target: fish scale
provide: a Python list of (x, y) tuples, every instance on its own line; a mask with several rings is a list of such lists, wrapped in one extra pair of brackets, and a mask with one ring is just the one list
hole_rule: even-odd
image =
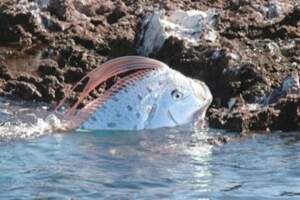
[[(149, 109), (151, 109), (155, 103), (156, 99), (158, 95), (158, 91), (161, 91), (163, 86), (158, 84), (158, 79), (160, 82), (166, 80), (166, 70), (151, 71), (144, 79), (137, 81), (134, 85), (130, 85), (125, 88), (115, 95), (105, 103), (105, 107), (100, 108), (83, 124), (81, 128), (86, 129), (104, 129), (102, 130), (111, 129), (125, 129), (123, 130), (131, 129), (135, 130), (140, 129), (144, 129), (146, 125), (147, 120), (149, 116)], [(121, 102), (114, 100), (114, 96), (121, 101)], [(128, 110), (128, 106), (131, 106), (132, 110)], [(142, 100), (139, 99), (139, 96), (142, 97)], [(151, 88), (152, 92), (147, 89)], [(137, 113), (141, 114), (137, 117)], [(111, 126), (113, 124), (116, 126)]]

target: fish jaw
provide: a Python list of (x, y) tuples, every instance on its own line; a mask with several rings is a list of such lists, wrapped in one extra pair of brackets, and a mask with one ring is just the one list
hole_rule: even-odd
[(195, 121), (193, 122), (197, 122), (204, 121), (206, 113), (208, 109), (212, 102), (213, 98), (213, 97), (207, 85), (203, 82), (198, 80), (193, 80), (192, 78), (191, 82), (192, 80), (193, 91), (195, 95), (198, 99), (199, 101), (199, 105), (200, 109), (195, 113), (194, 118)]

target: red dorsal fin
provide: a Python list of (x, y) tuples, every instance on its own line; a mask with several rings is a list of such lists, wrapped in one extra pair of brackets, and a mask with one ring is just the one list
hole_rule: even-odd
[(95, 99), (86, 105), (75, 114), (77, 115), (69, 116), (67, 123), (65, 125), (65, 129), (68, 130), (72, 130), (78, 128), (83, 123), (95, 112), (109, 99), (114, 95), (124, 88), (128, 86), (136, 81), (141, 79), (147, 74), (153, 70), (150, 69), (145, 69), (147, 70), (143, 70), (135, 72), (134, 73), (127, 76), (118, 81), (101, 96)]
[(109, 79), (121, 74), (128, 72), (132, 70), (147, 69), (155, 69), (160, 68), (166, 66), (165, 64), (159, 61), (152, 59), (144, 57), (138, 56), (126, 56), (111, 60), (101, 65), (97, 68), (90, 72), (85, 76), (73, 87), (70, 90), (66, 95), (66, 96), (58, 105), (55, 110), (59, 109), (63, 105), (64, 105), (66, 100), (69, 96), (78, 86), (81, 83), (85, 80), (88, 80), (83, 90), (80, 94), (78, 99), (72, 107), (66, 112), (65, 117), (74, 115), (78, 106), (90, 93), (94, 89), (101, 84), (105, 82)]

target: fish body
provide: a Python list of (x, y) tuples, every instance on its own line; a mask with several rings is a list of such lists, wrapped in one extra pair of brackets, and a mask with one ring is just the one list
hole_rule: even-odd
[[(153, 129), (165, 127), (172, 127), (196, 122), (204, 119), (206, 111), (212, 100), (212, 96), (207, 86), (203, 82), (189, 78), (179, 72), (172, 69), (161, 62), (155, 61), (158, 67), (143, 69), (127, 76), (120, 80), (108, 90), (112, 91), (96, 99), (90, 103), (84, 108), (73, 114), (69, 121), (75, 121), (79, 128), (91, 130), (134, 130)], [(123, 57), (129, 66), (133, 64), (137, 58), (142, 60), (147, 58), (139, 57)], [(147, 63), (155, 60), (147, 59)]]

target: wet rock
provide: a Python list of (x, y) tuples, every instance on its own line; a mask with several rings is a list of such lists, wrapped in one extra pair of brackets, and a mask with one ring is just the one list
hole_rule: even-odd
[(47, 9), (51, 14), (56, 16), (59, 19), (63, 21), (65, 21), (72, 18), (72, 12), (74, 11), (74, 7), (72, 5), (70, 0), (51, 0), (48, 6), (48, 9)]
[(8, 80), (12, 79), (12, 77), (8, 70), (6, 66), (0, 64), (0, 79)]
[(144, 55), (148, 55), (155, 54), (163, 45), (166, 40), (171, 37), (177, 38), (185, 43), (185, 45), (193, 46), (197, 46), (198, 43), (204, 41), (216, 42), (218, 34), (214, 29), (215, 22), (215, 18), (216, 14), (212, 12), (204, 12), (197, 10), (193, 10), (185, 11), (179, 10), (171, 11), (168, 16), (164, 10), (156, 10), (149, 16), (145, 19), (143, 25), (142, 23), (141, 32), (139, 38), (140, 42), (138, 52)]
[(5, 85), (6, 83), (0, 79), (0, 96), (4, 96), (5, 94), (5, 88), (6, 86)]
[[(298, 130), (299, 126), (298, 90), (292, 91), (283, 89), (290, 84), (287, 78), (300, 70), (300, 28), (300, 7), (293, 0), (263, 1), (254, 0), (182, 1), (159, 1), (65, 0), (21, 0), (1, 0), (0, 5), (0, 62), (5, 67), (0, 66), (0, 93), (21, 98), (26, 90), (26, 98), (50, 102), (56, 102), (63, 98), (66, 88), (73, 85), (86, 74), (107, 60), (119, 56), (141, 54), (150, 56), (165, 62), (188, 76), (205, 81), (213, 93), (214, 101), (207, 115), (212, 127), (240, 131), (263, 130)], [(71, 97), (76, 99), (76, 92)]]
[(44, 77), (41, 83), (38, 88), (42, 95), (42, 99), (47, 102), (56, 102), (54, 101), (63, 98), (63, 91), (64, 87), (55, 76), (51, 75), (48, 75)]
[[(256, 66), (250, 63), (247, 63), (240, 66), (237, 66), (230, 68), (225, 69), (222, 73), (221, 80), (223, 86), (226, 91), (227, 97), (225, 96), (223, 97), (226, 102), (230, 96), (236, 96), (240, 94), (249, 102), (255, 102), (256, 99), (254, 97), (264, 96), (264, 91), (268, 89), (263, 76), (263, 72), (259, 71)], [(261, 85), (261, 87), (257, 86)]]
[(42, 79), (38, 77), (27, 74), (24, 74), (20, 76), (16, 79), (18, 80), (16, 81), (25, 82), (31, 83), (35, 85), (39, 85)]
[(243, 6), (251, 4), (250, 3), (250, 1), (246, 0), (230, 0), (229, 3), (229, 8), (233, 10), (237, 10)]
[(41, 9), (37, 3), (35, 2), (25, 0), (23, 1), (15, 1), (17, 0), (10, 1), (4, 0), (0, 5), (0, 29), (2, 30), (0, 34), (0, 43), (7, 45), (8, 44), (18, 44), (21, 46), (29, 46), (34, 42), (31, 40), (37, 40), (41, 38), (45, 27), (41, 18)]
[(8, 89), (6, 89), (12, 93), (10, 94), (20, 99), (27, 100), (40, 100), (42, 96), (40, 92), (38, 91), (36, 86), (34, 84), (26, 82), (20, 81), (9, 81), (8, 84)]
[(59, 76), (63, 74), (63, 71), (60, 69), (59, 68), (57, 62), (51, 59), (45, 59), (41, 61), (40, 60), (40, 64), (38, 68), (38, 72), (41, 77), (44, 77), (46, 75), (53, 75), (58, 77)]
[(278, 110), (271, 108), (266, 107), (259, 110), (246, 110), (239, 107), (231, 111), (224, 109), (213, 109), (213, 108), (209, 110), (210, 115), (209, 119), (209, 123), (212, 127), (219, 128), (224, 128), (228, 130), (239, 132), (260, 131), (270, 131), (272, 127), (276, 124), (278, 115)]
[(281, 130), (290, 131), (299, 129), (300, 125), (300, 98), (299, 94), (289, 95), (285, 98), (281, 99), (274, 107), (278, 110), (279, 110), (279, 115), (275, 124), (273, 124), (273, 128), (279, 130)]
[(125, 4), (120, 0), (119, 0), (115, 2), (114, 8), (111, 14), (109, 15), (108, 15), (107, 19), (110, 24), (116, 23), (120, 18), (124, 17), (127, 13), (127, 8)]
[(65, 73), (64, 72), (65, 82), (67, 83), (71, 83), (78, 82), (85, 74), (81, 68), (70, 67), (70, 69), (69, 67)]
[(271, 94), (266, 97), (264, 102), (263, 103), (267, 105), (268, 104), (276, 103), (279, 99), (285, 97), (289, 94), (295, 94), (300, 96), (300, 87), (299, 76), (297, 71), (296, 71), (284, 79), (282, 83), (280, 88), (275, 89)]
[(262, 103), (258, 103), (253, 106), (245, 101), (236, 102), (236, 100), (231, 99), (229, 109), (219, 109), (211, 108), (209, 111), (209, 119), (211, 126), (218, 128), (222, 127), (231, 130), (240, 132), (255, 131), (283, 130), (288, 131), (299, 129), (300, 107), (299, 101), (300, 99), (300, 89), (298, 72), (293, 74), (284, 79), (281, 86), (273, 91)]
[(110, 1), (106, 1), (105, 3), (100, 4), (98, 8), (96, 10), (96, 14), (101, 15), (108, 14), (106, 13), (111, 13), (114, 8), (114, 4)]

